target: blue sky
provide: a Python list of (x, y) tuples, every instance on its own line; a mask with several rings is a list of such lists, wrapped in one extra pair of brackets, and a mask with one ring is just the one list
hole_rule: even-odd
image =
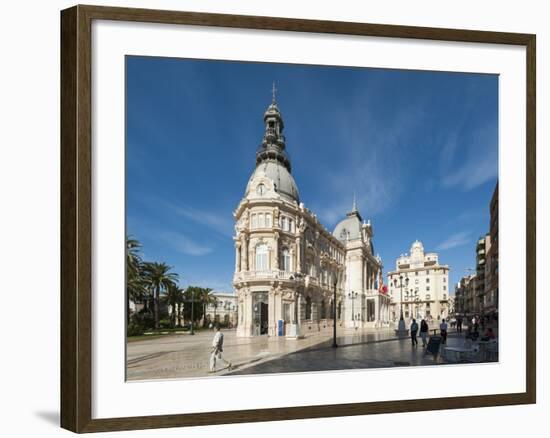
[(450, 280), (452, 285), (475, 266), (475, 241), (489, 230), (489, 202), (498, 177), (498, 79), (495, 75), (194, 60), (127, 56), (127, 103), (126, 150), (127, 232), (142, 242), (145, 259), (168, 262), (181, 277), (181, 284), (207, 286), (219, 291), (230, 291), (234, 267), (233, 212), (240, 201), (255, 164), (255, 152), (263, 136), (263, 113), (270, 103), (272, 83), (276, 81), (278, 104), (284, 118), (287, 147), (292, 160), (292, 170), (303, 203), (317, 214), (323, 224), (331, 231), (351, 208), (354, 191), (361, 215), (373, 223), (375, 251), (382, 257), (385, 272), (394, 269), (397, 256), (408, 251), (415, 238), (422, 241), (426, 251), (438, 251), (441, 263), (451, 265)]

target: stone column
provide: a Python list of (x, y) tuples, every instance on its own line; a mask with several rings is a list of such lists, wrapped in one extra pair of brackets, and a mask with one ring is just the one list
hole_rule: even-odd
[(274, 242), (274, 250), (273, 248), (274, 254), (274, 259), (273, 257), (274, 263), (273, 270), (278, 271), (279, 269), (279, 233), (275, 232), (273, 236)]
[(277, 319), (276, 308), (277, 292), (277, 288), (271, 287), (268, 296), (268, 336), (277, 336)]
[(235, 272), (240, 272), (241, 270), (241, 260), (240, 253), (241, 243), (237, 241), (235, 244)]
[(364, 260), (362, 264), (362, 271), (361, 269), (362, 277), (362, 287), (363, 291), (367, 291), (368, 289), (368, 280), (367, 282), (368, 276), (368, 260)]
[(296, 265), (296, 272), (301, 273), (301, 239), (302, 238), (298, 237), (295, 239), (296, 247), (295, 253)]
[(241, 270), (247, 271), (249, 270), (248, 265), (248, 247), (247, 236), (243, 233), (241, 237)]

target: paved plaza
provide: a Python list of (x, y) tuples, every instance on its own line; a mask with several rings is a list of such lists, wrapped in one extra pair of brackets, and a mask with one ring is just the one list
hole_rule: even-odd
[[(337, 338), (338, 348), (332, 348), (332, 330), (328, 327), (318, 332), (307, 334), (301, 339), (290, 339), (282, 337), (272, 337), (238, 338), (235, 330), (224, 330), (224, 358), (232, 363), (232, 369), (220, 369), (214, 373), (208, 373), (208, 365), (214, 332), (209, 330), (198, 332), (193, 336), (185, 333), (132, 341), (127, 344), (127, 380), (141, 380), (217, 376), (222, 375), (314, 371), (440, 364), (442, 360), (425, 353), (421, 346), (413, 349), (409, 338), (401, 339), (396, 338), (393, 328), (365, 329), (359, 330), (339, 328)], [(449, 346), (463, 346), (463, 338), (451, 332), (448, 342)]]

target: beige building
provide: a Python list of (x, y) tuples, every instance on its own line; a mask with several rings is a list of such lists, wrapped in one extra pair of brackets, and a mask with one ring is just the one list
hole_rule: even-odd
[(449, 318), (449, 292), (448, 281), (449, 265), (440, 265), (437, 253), (425, 253), (422, 243), (417, 240), (411, 245), (410, 254), (402, 254), (396, 261), (396, 269), (387, 274), (392, 307), (390, 314), (392, 322), (400, 319), (401, 308), (405, 320), (412, 318), (421, 319), (434, 319)]
[(219, 323), (224, 326), (236, 326), (238, 318), (237, 311), (237, 296), (232, 293), (222, 293), (218, 292), (213, 294), (214, 300), (205, 306), (205, 317), (207, 323)]
[(286, 151), (286, 142), (283, 133), (284, 123), (274, 98), (264, 115), (265, 131), (263, 140), (256, 154), (256, 167), (250, 178), (243, 198), (235, 211), (235, 271), (233, 283), (238, 299), (238, 336), (281, 335), (296, 337), (332, 326), (335, 307), (338, 326), (344, 327), (361, 327), (388, 323), (389, 298), (378, 290), (378, 280), (382, 275), (382, 262), (374, 253), (372, 224), (364, 222), (354, 202), (353, 208), (331, 233), (321, 224), (316, 215), (300, 202), (299, 193), (291, 171), (291, 163)]
[(479, 314), (483, 313), (485, 302), (486, 280), (488, 279), (489, 275), (487, 263), (487, 254), (490, 250), (491, 244), (490, 235), (488, 234), (479, 238), (476, 244), (476, 269), (475, 290), (473, 310), (473, 313)]
[(490, 204), (490, 246), (487, 252), (485, 272), (485, 297), (483, 310), (485, 314), (494, 316), (498, 315), (498, 286), (499, 282), (498, 265), (498, 250), (499, 246), (498, 241), (498, 184), (497, 182)]

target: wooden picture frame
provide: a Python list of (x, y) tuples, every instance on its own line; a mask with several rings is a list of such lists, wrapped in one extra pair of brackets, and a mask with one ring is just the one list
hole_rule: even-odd
[[(298, 419), (478, 407), (536, 403), (536, 161), (535, 142), (536, 80), (535, 75), (536, 35), (526, 34), (325, 21), (265, 17), (88, 6), (76, 6), (61, 12), (61, 426), (75, 432), (90, 432)], [(526, 50), (526, 160), (527, 164), (526, 223), (526, 310), (530, 318), (524, 329), (526, 340), (526, 391), (522, 393), (342, 404), (187, 414), (98, 419), (92, 419), (92, 231), (92, 158), (91, 154), (92, 106), (91, 76), (92, 64), (92, 20), (107, 20), (301, 32), (481, 43), (525, 46)]]

